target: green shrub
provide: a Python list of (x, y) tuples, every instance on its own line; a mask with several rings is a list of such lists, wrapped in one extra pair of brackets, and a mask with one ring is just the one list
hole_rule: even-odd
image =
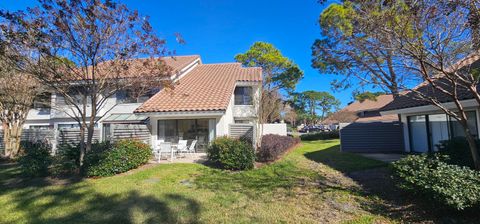
[(211, 145), (207, 148), (207, 156), (210, 162), (222, 169), (235, 170), (246, 170), (254, 168), (254, 162), (255, 158), (254, 151), (252, 145), (244, 141), (239, 140), (226, 137), (220, 137), (213, 141)]
[[(61, 176), (74, 174), (79, 173), (80, 169), (79, 159), (80, 155), (80, 145), (63, 144), (59, 146), (56, 154), (53, 159), (53, 165), (49, 172), (55, 176)], [(96, 155), (100, 152), (102, 152), (112, 148), (111, 142), (96, 142), (92, 144), (92, 150), (88, 153), (93, 155), (94, 154)]]
[[(474, 169), (474, 165), (471, 152), (467, 140), (463, 137), (457, 137), (450, 140), (441, 141), (441, 143), (437, 146), (440, 154), (449, 156), (445, 158), (447, 163), (462, 166), (467, 166)], [(480, 147), (480, 141), (477, 139), (477, 147)]]
[(399, 187), (418, 195), (424, 196), (429, 200), (433, 199), (438, 205), (457, 210), (461, 210), (469, 208), (475, 208), (480, 205), (480, 173), (469, 168), (445, 163), (443, 160), (445, 160), (444, 156), (438, 155), (412, 155), (393, 163), (394, 175), (398, 181)]
[(138, 167), (148, 162), (152, 155), (151, 153), (151, 149), (147, 144), (134, 140), (123, 140), (114, 144), (113, 146), (108, 143), (104, 143), (96, 144), (86, 156), (85, 160), (84, 169), (83, 171), (85, 175), (90, 177), (95, 176), (111, 176), (116, 174), (125, 172)]
[(37, 142), (35, 143), (26, 143), (22, 144), (23, 154), (18, 161), (20, 165), (21, 172), (24, 176), (35, 177), (47, 176), (49, 173), (49, 167), (52, 162), (52, 157), (50, 153), (51, 151), (51, 145), (47, 143), (43, 142)]
[(339, 137), (339, 131), (335, 130), (334, 131), (322, 132), (311, 133), (303, 134), (300, 136), (301, 140), (306, 141), (321, 140), (334, 139), (338, 139)]

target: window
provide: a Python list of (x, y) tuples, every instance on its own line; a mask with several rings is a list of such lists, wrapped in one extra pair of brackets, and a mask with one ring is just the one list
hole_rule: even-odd
[[(65, 124), (58, 124), (58, 128), (59, 130), (66, 129), (79, 129), (80, 127), (81, 126), (77, 123), (67, 123)], [(98, 123), (95, 123), (94, 128), (98, 128)], [(87, 124), (88, 126), (88, 123)]]
[(252, 124), (253, 122), (251, 120), (239, 119), (235, 119), (235, 123), (238, 124)]
[(175, 143), (179, 140), (188, 140), (190, 145), (193, 140), (197, 140), (196, 146), (196, 150), (205, 150), (211, 140), (213, 140), (215, 135), (215, 119), (181, 119), (177, 120), (158, 120), (158, 125), (157, 140), (163, 140), (166, 142), (171, 142)]
[[(464, 137), (465, 135), (462, 125), (456, 120), (454, 118), (450, 118), (451, 133), (451, 137)], [(466, 112), (467, 118), (467, 123), (473, 135), (476, 137), (478, 136), (477, 132), (477, 126), (476, 115), (475, 111), (468, 111), (470, 112)]]
[(429, 149), (428, 137), (427, 128), (427, 116), (425, 115), (419, 115), (415, 116), (409, 116), (408, 118), (408, 122), (410, 138), (410, 146), (412, 151), (415, 152), (427, 152)]
[(103, 124), (103, 141), (108, 141), (112, 140), (111, 124)]
[(253, 92), (252, 87), (236, 87), (234, 92), (235, 98), (235, 105), (251, 105), (253, 104), (252, 99)]
[(44, 110), (48, 110), (48, 113), (51, 106), (51, 94), (49, 93), (43, 93), (37, 96), (36, 96), (33, 102), (32, 108), (42, 111)]
[(129, 90), (121, 90), (117, 91), (116, 96), (117, 104), (134, 103), (141, 103), (145, 102), (149, 99), (154, 95), (160, 91), (158, 90), (160, 89), (156, 88), (151, 90), (146, 94), (145, 94), (139, 97), (138, 98), (133, 95), (135, 95), (133, 91)]
[[(408, 123), (410, 139), (410, 146), (412, 151), (419, 152), (436, 151), (440, 142), (449, 139), (456, 137), (464, 137), (465, 135), (463, 128), (459, 122), (453, 118), (444, 114), (431, 114), (427, 115), (416, 115), (408, 117)], [(478, 132), (476, 115), (476, 111), (467, 111), (467, 122), (473, 135), (478, 138)]]
[(48, 125), (31, 125), (30, 124), (29, 129), (40, 130), (46, 130), (50, 129), (50, 126)]
[(86, 98), (86, 103), (87, 105), (91, 105), (91, 97), (87, 88), (79, 87), (71, 87), (68, 91), (67, 96), (72, 98), (70, 101), (69, 98), (66, 99), (65, 96), (59, 93), (56, 93), (56, 104), (59, 106), (69, 105), (74, 104), (79, 105), (83, 104), (83, 99)]
[(136, 97), (135, 99), (133, 96), (132, 91), (126, 90), (120, 90), (116, 92), (116, 98), (117, 104), (133, 103), (137, 103)]

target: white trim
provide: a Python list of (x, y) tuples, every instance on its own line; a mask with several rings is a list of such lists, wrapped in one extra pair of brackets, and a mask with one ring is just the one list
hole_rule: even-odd
[[(380, 111), (381, 115), (397, 114), (418, 113), (423, 113), (434, 112), (439, 110), (441, 109), (434, 105), (426, 105), (424, 106), (413, 107), (394, 110), (384, 111)], [(470, 99), (468, 100), (464, 100), (459, 102), (465, 107), (475, 107), (479, 105), (475, 99)], [(443, 103), (442, 105), (449, 109), (455, 109), (456, 107), (455, 103), (451, 102), (446, 102), (448, 103)]]
[(187, 74), (193, 70), (197, 65), (201, 64), (201, 60), (199, 56), (197, 59), (196, 59), (192, 62), (186, 66), (181, 69), (178, 73), (173, 76), (172, 77), (172, 81), (175, 82), (179, 80), (185, 76)]

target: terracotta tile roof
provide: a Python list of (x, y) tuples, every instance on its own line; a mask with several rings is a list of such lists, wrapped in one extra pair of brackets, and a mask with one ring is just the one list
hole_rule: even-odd
[(182, 56), (164, 57), (162, 58), (166, 63), (169, 66), (175, 71), (177, 72), (181, 70), (194, 61), (201, 57), (198, 55), (191, 55), (187, 56)]
[[(122, 69), (118, 71), (112, 69), (112, 65), (118, 62), (116, 61), (108, 61), (101, 63), (97, 64), (97, 77), (103, 75), (109, 78), (114, 78), (135, 77), (149, 75), (156, 78), (159, 75), (152, 75), (157, 71), (161, 73), (166, 75), (165, 78), (173, 78), (172, 76), (179, 72), (190, 64), (201, 57), (197, 55), (190, 55), (188, 56), (168, 56), (154, 59), (154, 63), (164, 63), (168, 66), (162, 66), (161, 70), (160, 70), (146, 71), (146, 64), (148, 59), (142, 58), (136, 59), (132, 59), (134, 63), (128, 63), (128, 69), (124, 70)], [(113, 67), (120, 68), (120, 64), (117, 64)], [(75, 77), (75, 79), (83, 79), (81, 78)], [(153, 69), (153, 66), (149, 67)], [(91, 67), (88, 68), (91, 70)]]
[(141, 106), (135, 110), (136, 113), (155, 112), (192, 111), (226, 110), (232, 95), (237, 81), (246, 81), (261, 82), (262, 79), (261, 68), (244, 68), (238, 63), (227, 63), (223, 64), (201, 64), (197, 66), (178, 81), (175, 85), (173, 90), (163, 90), (152, 97)]

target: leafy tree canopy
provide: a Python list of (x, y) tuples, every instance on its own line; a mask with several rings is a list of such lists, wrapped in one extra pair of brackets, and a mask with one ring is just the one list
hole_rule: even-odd
[(296, 85), (303, 77), (303, 71), (292, 61), (286, 57), (272, 44), (264, 42), (255, 42), (250, 48), (249, 50), (242, 54), (238, 54), (235, 56), (235, 60), (248, 67), (261, 67), (263, 71), (263, 87), (268, 91), (282, 89), (288, 92), (293, 91)]
[(368, 99), (369, 100), (376, 101), (378, 96), (385, 94), (384, 92), (373, 92), (365, 91), (367, 92), (359, 93), (354, 94), (354, 99), (358, 101), (362, 102)]

